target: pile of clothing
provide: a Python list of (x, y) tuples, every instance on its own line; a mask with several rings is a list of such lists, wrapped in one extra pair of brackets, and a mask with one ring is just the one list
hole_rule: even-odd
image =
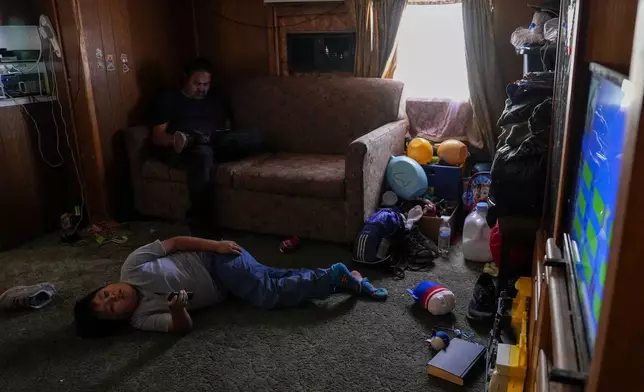
[(502, 129), (491, 171), (491, 182), (489, 199), (490, 209), (488, 213), (488, 221), (492, 227), (497, 217), (513, 215), (539, 215), (543, 205), (547, 164), (547, 151), (551, 124), (552, 98), (554, 82), (554, 74), (550, 72), (527, 73), (521, 80), (507, 86), (506, 90), (508, 98), (503, 112), (497, 123)]

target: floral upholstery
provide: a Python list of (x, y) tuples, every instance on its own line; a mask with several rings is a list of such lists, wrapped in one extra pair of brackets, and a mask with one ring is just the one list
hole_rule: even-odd
[[(222, 227), (281, 235), (297, 235), (302, 237), (342, 242), (352, 241), (363, 222), (378, 206), (386, 166), (391, 155), (401, 154), (408, 123), (400, 118), (400, 100), (403, 83), (378, 79), (311, 77), (290, 77), (239, 82), (230, 92), (235, 127), (242, 129), (257, 129), (263, 133), (272, 153), (217, 165), (213, 174), (214, 187), (212, 198), (216, 210), (214, 218)], [(143, 215), (172, 219), (183, 219), (189, 203), (184, 173), (149, 157), (147, 153), (149, 129), (136, 126), (125, 131), (136, 210)]]
[(250, 166), (260, 166), (262, 162), (263, 162), (271, 156), (270, 154), (265, 154), (257, 156), (246, 158), (242, 160), (223, 163), (216, 166), (214, 170), (214, 181), (217, 186), (233, 187), (234, 178), (238, 176), (241, 171)]
[(253, 79), (238, 84), (230, 92), (231, 101), (235, 126), (240, 129), (256, 129), (263, 133), (270, 147), (277, 151), (303, 153), (346, 154), (349, 145), (352, 141), (385, 124), (398, 119), (402, 83), (387, 80), (364, 78), (302, 76), (298, 77)]
[(185, 182), (186, 180), (185, 172), (181, 170), (167, 166), (162, 162), (156, 159), (148, 159), (143, 162), (141, 171), (144, 179), (159, 180), (177, 182)]
[(282, 195), (345, 200), (345, 157), (341, 155), (299, 154), (290, 154), (284, 153), (270, 157), (256, 164), (246, 166), (236, 174), (233, 180), (234, 188)]

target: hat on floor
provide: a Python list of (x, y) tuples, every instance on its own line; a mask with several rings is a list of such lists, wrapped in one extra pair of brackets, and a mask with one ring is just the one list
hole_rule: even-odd
[(430, 281), (423, 281), (417, 285), (415, 289), (407, 289), (408, 292), (417, 303), (434, 315), (444, 315), (453, 311), (455, 307), (455, 295), (445, 287)]

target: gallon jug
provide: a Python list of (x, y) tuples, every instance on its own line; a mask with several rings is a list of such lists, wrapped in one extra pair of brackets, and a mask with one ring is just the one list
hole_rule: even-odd
[(463, 231), (463, 240), (462, 249), (465, 260), (480, 262), (489, 262), (493, 259), (489, 245), (490, 233), (490, 229), (486, 220), (488, 206), (486, 202), (479, 202), (474, 210), (469, 214), (465, 220)]

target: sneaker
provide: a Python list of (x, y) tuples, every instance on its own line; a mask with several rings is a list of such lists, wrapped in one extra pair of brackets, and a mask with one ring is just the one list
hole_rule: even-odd
[(484, 272), (478, 279), (474, 287), (473, 294), (468, 307), (467, 316), (470, 320), (479, 321), (487, 321), (493, 319), (497, 308), (497, 304), (496, 285), (492, 276)]
[(413, 263), (428, 263), (444, 255), (444, 252), (431, 240), (424, 235), (417, 226), (414, 226), (408, 234), (406, 238), (406, 248), (407, 258)]
[(56, 289), (54, 285), (50, 283), (42, 283), (37, 285), (27, 286), (17, 286), (9, 289), (0, 295), (0, 309), (8, 310), (30, 308), (39, 309), (50, 303), (53, 299), (56, 293)]

